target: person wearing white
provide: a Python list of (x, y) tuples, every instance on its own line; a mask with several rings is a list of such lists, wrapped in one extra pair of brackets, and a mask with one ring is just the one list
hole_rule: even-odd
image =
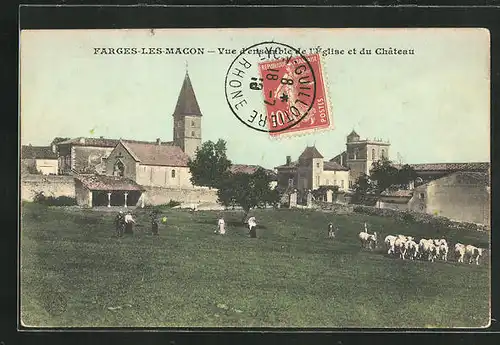
[(248, 223), (249, 229), (250, 237), (255, 238), (256, 236), (256, 226), (257, 226), (255, 217), (250, 217), (247, 222)]
[(221, 234), (225, 234), (225, 222), (223, 218), (220, 218), (218, 221), (219, 233)]
[(135, 221), (130, 213), (127, 213), (124, 218), (125, 223), (135, 223)]
[(135, 224), (135, 221), (130, 213), (127, 213), (124, 218), (125, 228), (125, 233), (132, 234), (133, 232), (133, 224)]

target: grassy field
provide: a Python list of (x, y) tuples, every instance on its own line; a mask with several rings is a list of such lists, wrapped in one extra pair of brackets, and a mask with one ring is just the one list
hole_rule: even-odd
[[(489, 325), (490, 276), (488, 255), (483, 259), (480, 266), (447, 262), (404, 261), (386, 256), (382, 249), (371, 251), (361, 249), (357, 237), (364, 221), (382, 235), (401, 233), (421, 237), (445, 237), (451, 245), (458, 241), (489, 248), (489, 234), (442, 229), (436, 230), (417, 224), (397, 223), (394, 219), (359, 215), (339, 215), (303, 210), (263, 210), (254, 212), (260, 226), (257, 239), (248, 238), (246, 228), (240, 224), (241, 212), (224, 212), (228, 229), (227, 236), (214, 235), (218, 212), (164, 211), (169, 221), (160, 227), (160, 237), (154, 237), (147, 233), (149, 226), (146, 210), (135, 210), (139, 224), (134, 235), (117, 238), (113, 238), (113, 212), (49, 208), (34, 204), (23, 205), (21, 236), (21, 316), (24, 325), (42, 327), (364, 327), (480, 327)], [(326, 223), (332, 221), (341, 228), (334, 242), (327, 239)]]

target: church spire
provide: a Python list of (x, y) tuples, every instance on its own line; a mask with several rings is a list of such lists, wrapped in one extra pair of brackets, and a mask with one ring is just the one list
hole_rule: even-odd
[(188, 65), (186, 60), (186, 71), (184, 80), (179, 95), (175, 110), (173, 115), (174, 117), (185, 116), (202, 116), (202, 114), (196, 98), (195, 94), (188, 72)]

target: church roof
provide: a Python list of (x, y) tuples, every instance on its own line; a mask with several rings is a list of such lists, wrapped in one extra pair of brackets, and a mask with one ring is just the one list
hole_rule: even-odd
[(143, 165), (165, 166), (180, 167), (187, 167), (188, 157), (179, 146), (161, 145), (150, 143), (129, 142), (121, 141), (122, 144), (136, 161), (140, 162)]
[(187, 115), (192, 116), (202, 116), (192, 85), (191, 81), (187, 72), (181, 89), (173, 116), (183, 116)]
[(310, 148), (308, 145), (299, 157), (299, 160), (307, 159), (320, 158), (324, 158), (316, 148), (315, 146), (311, 146)]

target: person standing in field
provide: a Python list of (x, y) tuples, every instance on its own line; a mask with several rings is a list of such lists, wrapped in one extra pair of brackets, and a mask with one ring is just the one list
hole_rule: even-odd
[(158, 212), (155, 210), (153, 210), (151, 214), (151, 218), (152, 234), (154, 236), (158, 236), (159, 234), (159, 225)]
[(249, 227), (249, 233), (251, 238), (256, 238), (256, 226), (257, 226), (255, 217), (250, 217), (247, 222)]
[(123, 234), (125, 226), (125, 221), (123, 211), (119, 211), (115, 218), (115, 227), (116, 235), (120, 238)]
[(218, 230), (219, 234), (225, 234), (225, 222), (223, 218), (224, 217), (220, 217), (218, 221)]
[(135, 221), (132, 216), (130, 212), (127, 212), (127, 213), (124, 218), (125, 226), (125, 233), (130, 234), (134, 233), (133, 232), (133, 224), (135, 224)]

